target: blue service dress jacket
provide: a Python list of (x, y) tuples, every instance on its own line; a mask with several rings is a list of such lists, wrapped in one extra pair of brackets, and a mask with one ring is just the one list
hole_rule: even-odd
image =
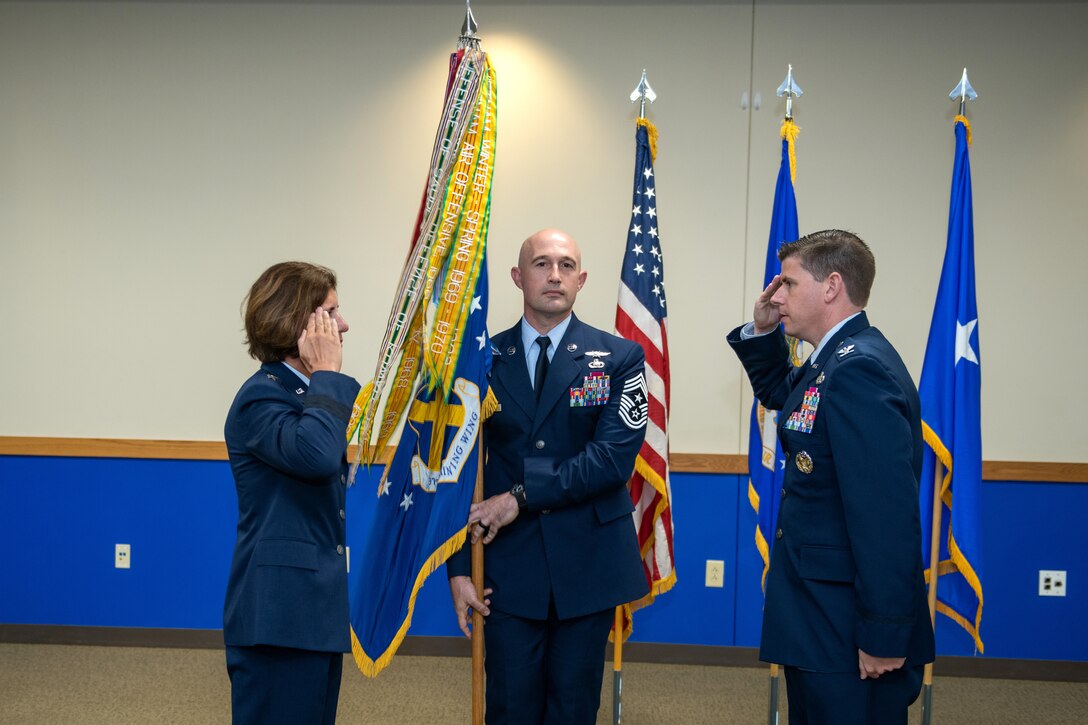
[(748, 373), (756, 397), (770, 410), (779, 410), (778, 431), (785, 458), (785, 473), (766, 589), (760, 656), (764, 661), (822, 672), (858, 672), (858, 648), (877, 657), (905, 657), (907, 668), (934, 660), (934, 639), (929, 617), (923, 573), (918, 489), (923, 447), (918, 392), (898, 353), (863, 313), (848, 321), (822, 349), (818, 359), (793, 368), (782, 329), (767, 335), (742, 340), (738, 327), (727, 338)]
[(237, 490), (239, 511), (236, 542), (224, 606), (224, 640), (228, 646), (270, 645), (324, 652), (350, 651), (348, 597), (345, 551), (346, 429), (359, 384), (349, 376), (324, 370), (313, 373), (309, 387), (283, 363), (265, 364), (242, 385), (230, 409), (225, 426), (226, 445)]
[[(502, 408), (485, 422), (484, 498), (507, 492), (518, 482), (525, 486), (527, 507), (484, 548), (485, 585), (493, 589), (490, 608), (527, 619), (546, 620), (552, 600), (559, 620), (603, 611), (640, 598), (648, 592), (632, 516), (634, 508), (626, 486), (645, 435), (647, 413), (643, 351), (638, 345), (591, 327), (573, 317), (551, 360), (538, 405), (530, 379), (519, 324), (492, 338), (493, 360), (490, 384)], [(464, 546), (447, 564), (448, 575), (470, 575), (469, 545)]]

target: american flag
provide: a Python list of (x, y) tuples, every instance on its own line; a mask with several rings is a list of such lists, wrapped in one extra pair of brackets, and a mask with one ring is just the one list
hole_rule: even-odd
[[(645, 598), (629, 605), (632, 611), (652, 603), (656, 595), (669, 590), (676, 581), (673, 552), (673, 528), (668, 458), (668, 417), (670, 394), (670, 380), (667, 335), (667, 312), (662, 251), (658, 228), (654, 171), (650, 135), (656, 140), (656, 128), (645, 119), (639, 121), (636, 131), (636, 148), (632, 214), (621, 272), (615, 325), (617, 334), (641, 345), (645, 353), (649, 409), (646, 437), (637, 458), (635, 471), (629, 483), (629, 490), (636, 509), (633, 515), (650, 592)], [(624, 627), (630, 633), (629, 620)]]

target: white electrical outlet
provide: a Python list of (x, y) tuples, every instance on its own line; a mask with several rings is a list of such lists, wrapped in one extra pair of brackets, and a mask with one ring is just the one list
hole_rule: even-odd
[(1062, 570), (1039, 570), (1039, 596), (1058, 596), (1062, 597), (1066, 596), (1066, 571)]
[(131, 562), (131, 548), (129, 544), (119, 544), (115, 544), (115, 568), (122, 569), (129, 569)]
[(705, 583), (706, 587), (717, 588), (724, 588), (724, 561), (720, 560), (707, 560), (706, 565), (706, 572)]

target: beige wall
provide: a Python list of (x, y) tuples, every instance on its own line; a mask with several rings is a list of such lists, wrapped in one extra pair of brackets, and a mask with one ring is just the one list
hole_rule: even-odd
[[(1085, 4), (756, 4), (637, 5), (473, 4), (500, 80), (499, 136), (491, 232), (492, 330), (514, 323), (521, 305), (506, 273), (522, 237), (540, 226), (560, 225), (581, 240), (590, 277), (577, 308), (583, 319), (610, 328), (630, 197), (634, 107), (626, 100), (644, 66), (660, 98), (650, 111), (662, 135), (656, 174), (669, 296), (674, 386), (673, 451), (735, 454), (744, 450), (750, 392), (723, 334), (746, 317), (761, 280), (783, 105), (773, 94), (790, 62), (806, 94), (794, 107), (801, 128), (797, 196), (802, 230), (844, 225), (873, 245), (880, 271), (869, 311), (919, 373), (944, 245), (953, 142), (948, 92), (966, 64), (981, 99), (970, 106), (984, 407), (984, 454), (987, 459), (1088, 461), (1080, 419), (1088, 394), (1062, 374), (1088, 353), (1078, 288), (1088, 256), (1078, 236), (1088, 218), (1083, 201), (1088, 169), (1086, 56), (1078, 30), (1088, 25)], [(267, 264), (302, 257), (337, 268), (347, 320), (346, 372), (369, 379), (420, 194), (440, 105), (447, 54), (455, 44), (462, 4), (0, 3), (0, 301), (7, 337), (0, 360), (0, 435), (218, 440), (228, 400), (254, 365), (243, 353), (238, 306), (246, 287)], [(743, 91), (763, 96), (760, 111), (741, 110)]]

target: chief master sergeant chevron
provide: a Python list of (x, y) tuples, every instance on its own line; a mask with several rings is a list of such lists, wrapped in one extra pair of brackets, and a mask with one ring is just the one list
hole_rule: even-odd
[(486, 723), (593, 725), (599, 705), (606, 644), (615, 606), (639, 599), (648, 592), (632, 517), (633, 506), (626, 487), (644, 437), (647, 413), (643, 350), (639, 346), (582, 323), (571, 310), (586, 277), (576, 242), (559, 230), (542, 230), (525, 239), (511, 277), (523, 294), (523, 317), (513, 328), (494, 336), (491, 386), (501, 406), (485, 425), (484, 501), (471, 507), (472, 540), (485, 542), (485, 583), (491, 598), (479, 601), (469, 579), (469, 547), (465, 547), (446, 564), (460, 627), (468, 636), (467, 611), (473, 607), (485, 615)]
[[(728, 340), (748, 373), (755, 395), (766, 408), (779, 411), (778, 433), (786, 459), (781, 503), (767, 581), (760, 659), (785, 666), (790, 725), (906, 725), (908, 707), (920, 690), (923, 665), (934, 660), (934, 640), (927, 606), (921, 552), (918, 490), (923, 448), (918, 391), (897, 352), (864, 314), (875, 273), (875, 260), (868, 246), (853, 233), (830, 230), (811, 234), (779, 248), (782, 270), (755, 301), (754, 321), (729, 333)], [(801, 368), (791, 366), (784, 333), (814, 345), (814, 352)]]

